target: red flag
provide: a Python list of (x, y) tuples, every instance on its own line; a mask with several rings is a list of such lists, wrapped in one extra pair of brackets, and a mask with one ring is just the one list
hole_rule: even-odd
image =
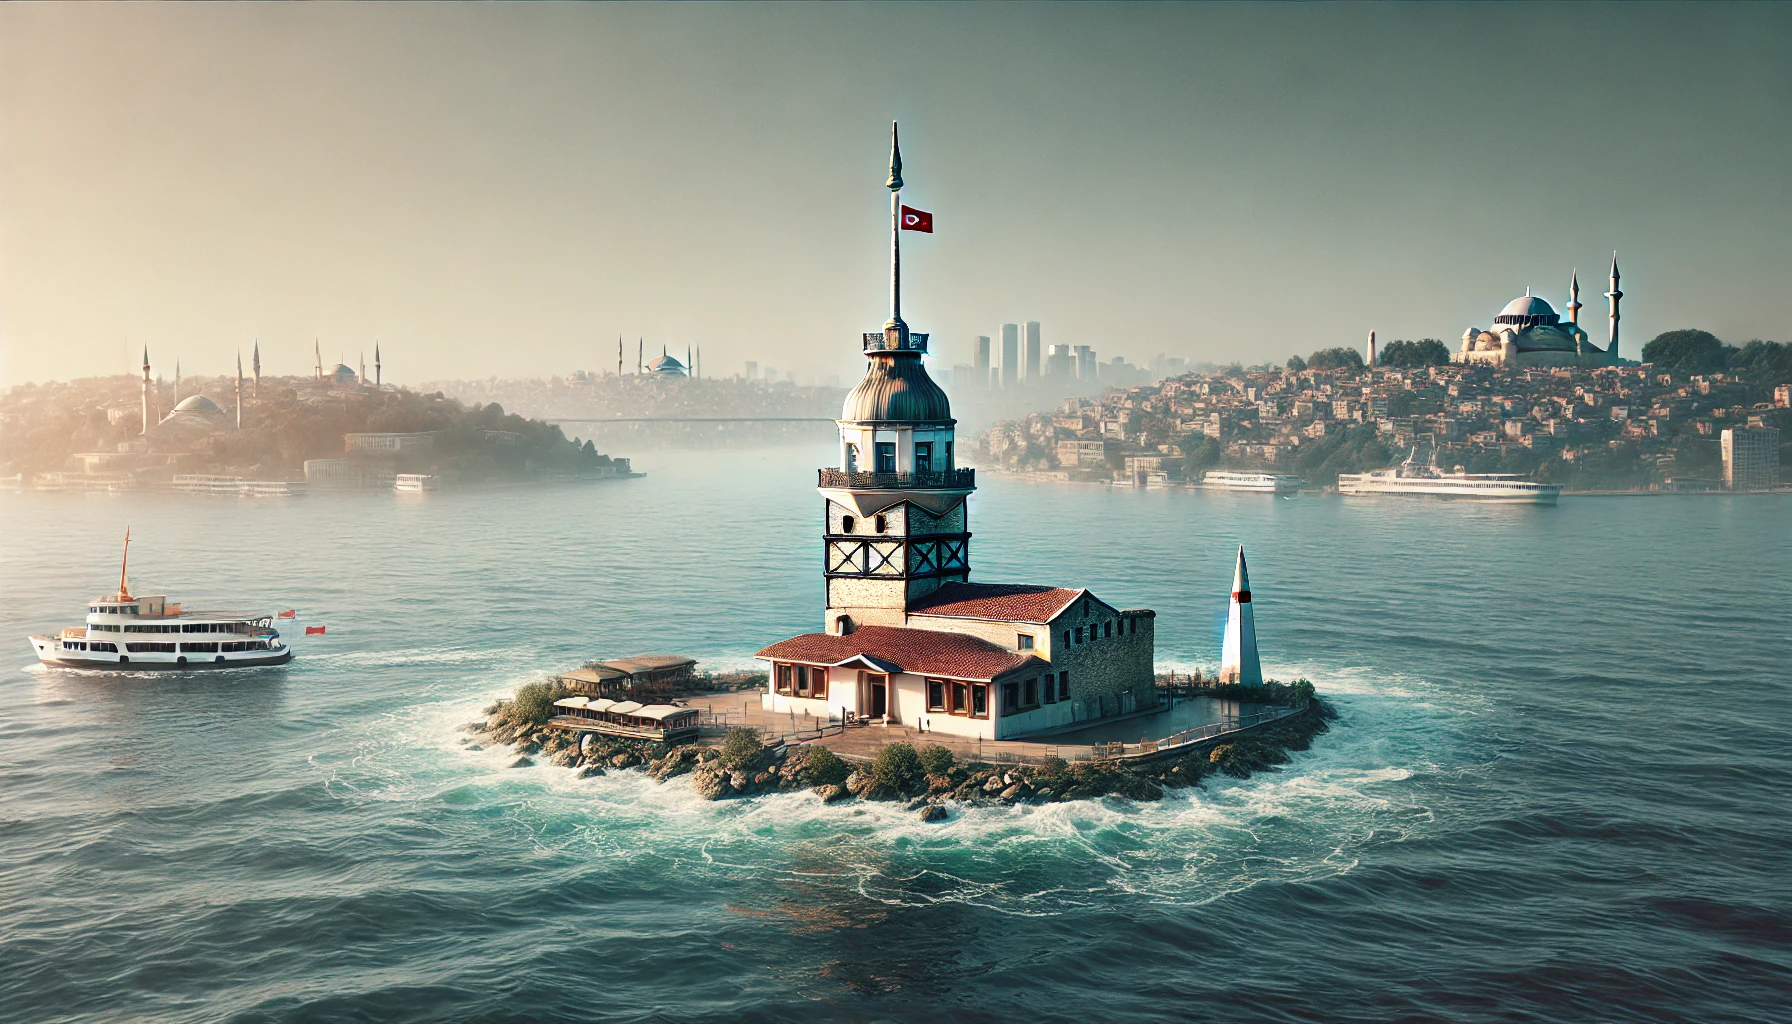
[(305, 629), (305, 636), (318, 635), (322, 635), (326, 633), (326, 626), (318, 625), (320, 626), (307, 626)]
[(278, 618), (296, 618), (296, 609), (289, 610), (285, 610), (278, 613)]
[(932, 233), (933, 229), (933, 215), (928, 212), (922, 211), (903, 205), (900, 209), (900, 224), (902, 229), (921, 232)]

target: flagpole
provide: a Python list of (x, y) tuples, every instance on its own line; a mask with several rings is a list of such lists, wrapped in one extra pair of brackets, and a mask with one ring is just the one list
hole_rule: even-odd
[[(885, 186), (891, 191), (892, 226), (891, 289), (891, 318), (886, 327), (901, 330), (904, 326), (900, 313), (900, 231), (901, 227), (899, 194), (903, 185), (897, 123), (892, 121), (892, 150), (889, 176)], [(907, 341), (905, 336), (899, 339), (899, 343)]]

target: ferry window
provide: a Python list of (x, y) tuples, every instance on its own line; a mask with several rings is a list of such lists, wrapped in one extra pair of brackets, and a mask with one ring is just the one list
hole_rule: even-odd
[(932, 469), (932, 442), (920, 442), (915, 445), (915, 473), (930, 473)]
[(887, 530), (887, 517), (880, 514), (875, 517), (874, 523), (876, 532), (883, 535)]
[(928, 711), (946, 711), (946, 684), (943, 680), (935, 679), (926, 680), (928, 699)]
[(1069, 699), (1068, 686), (1068, 672), (1060, 672), (1058, 676), (1058, 699), (1062, 701)]
[(965, 683), (953, 683), (952, 688), (952, 703), (949, 711), (954, 714), (965, 714), (970, 712), (971, 705), (969, 689)]
[(1029, 678), (1023, 684), (1023, 704), (1030, 706), (1039, 705), (1038, 678)]
[(849, 534), (853, 532), (855, 524), (855, 517), (848, 515), (842, 517), (841, 523), (842, 525), (842, 533)]
[(1029, 634), (1018, 634), (1017, 647), (1020, 650), (1030, 650), (1034, 649), (1034, 637)]
[(894, 442), (875, 442), (875, 456), (876, 460), (875, 471), (881, 473), (896, 473), (896, 446)]
[(972, 717), (987, 717), (988, 711), (988, 688), (986, 684), (976, 684), (971, 687), (971, 708), (970, 713)]
[(1017, 711), (1019, 704), (1019, 685), (1011, 682), (1002, 685), (1002, 707), (1004, 715)]

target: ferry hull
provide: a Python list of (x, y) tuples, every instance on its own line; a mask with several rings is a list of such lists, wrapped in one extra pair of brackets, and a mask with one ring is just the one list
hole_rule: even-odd
[(186, 656), (142, 653), (132, 655), (90, 654), (86, 657), (70, 656), (78, 652), (62, 651), (54, 638), (34, 636), (29, 639), (41, 663), (48, 667), (129, 671), (161, 670), (180, 671), (202, 671), (282, 665), (291, 661), (295, 655), (290, 647), (274, 652), (260, 652)]
[(1403, 498), (1423, 498), (1481, 503), (1535, 505), (1555, 506), (1558, 502), (1559, 491), (1554, 490), (1512, 494), (1461, 492), (1422, 490), (1377, 489), (1348, 487), (1340, 485), (1339, 493), (1346, 496), (1367, 497), (1389, 496)]

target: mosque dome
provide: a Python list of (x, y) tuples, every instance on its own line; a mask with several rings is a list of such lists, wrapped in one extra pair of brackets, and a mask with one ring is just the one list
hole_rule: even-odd
[(1503, 308), (1500, 317), (1512, 316), (1525, 317), (1545, 316), (1556, 317), (1556, 312), (1547, 301), (1540, 297), (1527, 295), (1514, 299)]
[(180, 413), (200, 413), (223, 416), (225, 411), (209, 398), (202, 395), (192, 395), (176, 404), (171, 412)]
[(665, 376), (688, 376), (688, 371), (682, 362), (666, 353), (651, 360), (646, 365), (647, 373)]
[(851, 422), (900, 422), (931, 423), (950, 422), (952, 418), (947, 396), (928, 374), (917, 356), (897, 355), (872, 359), (864, 377), (848, 395), (843, 405), (841, 420)]

